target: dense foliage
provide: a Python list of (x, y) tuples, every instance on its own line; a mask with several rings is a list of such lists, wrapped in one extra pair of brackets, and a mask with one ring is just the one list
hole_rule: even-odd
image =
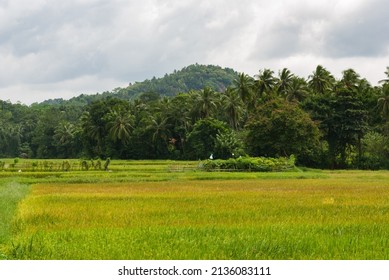
[(382, 80), (378, 86), (373, 86), (351, 69), (345, 70), (341, 79), (335, 79), (328, 70), (319, 65), (307, 79), (296, 76), (287, 69), (280, 70), (278, 75), (268, 69), (260, 70), (257, 76), (251, 77), (243, 73), (237, 74), (233, 70), (212, 66), (193, 65), (161, 78), (134, 84), (125, 89), (116, 89), (111, 92), (90, 96), (82, 95), (69, 101), (55, 100), (29, 106), (0, 101), (0, 157), (57, 158), (78, 158), (167, 159), (208, 159), (211, 155), (215, 159), (227, 159), (246, 155), (260, 157), (289, 157), (294, 154), (299, 165), (324, 168), (367, 168), (376, 169), (389, 167), (389, 67), (385, 73), (388, 78)]
[(129, 83), (128, 87), (122, 88), (120, 87), (116, 88), (110, 92), (104, 92), (100, 94), (90, 95), (83, 94), (69, 100), (57, 99), (51, 99), (44, 102), (41, 104), (54, 105), (62, 105), (66, 104), (79, 105), (86, 105), (91, 103), (94, 101), (111, 97), (127, 100), (133, 100), (143, 95), (143, 98), (156, 98), (160, 95), (165, 96), (172, 96), (192, 90), (200, 90), (206, 87), (208, 87), (216, 91), (225, 91), (226, 88), (231, 85), (238, 75), (233, 69), (227, 68), (222, 68), (218, 66), (210, 65), (204, 66), (206, 65), (193, 64), (178, 71), (176, 70), (170, 74), (165, 74), (165, 76), (161, 78), (154, 77), (141, 82)]
[(281, 171), (292, 170), (295, 166), (295, 159), (293, 155), (289, 158), (285, 158), (281, 157), (280, 158), (258, 157), (246, 157), (232, 158), (225, 160), (208, 160), (202, 163), (205, 170), (212, 171), (253, 171), (262, 172)]

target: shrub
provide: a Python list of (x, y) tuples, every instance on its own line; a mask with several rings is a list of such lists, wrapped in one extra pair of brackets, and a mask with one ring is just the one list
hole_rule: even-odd
[(211, 171), (219, 170), (232, 171), (246, 171), (263, 172), (280, 171), (284, 171), (295, 167), (295, 158), (293, 155), (289, 158), (276, 158), (254, 157), (241, 157), (236, 159), (232, 158), (225, 160), (208, 160), (204, 161), (202, 165), (204, 170)]

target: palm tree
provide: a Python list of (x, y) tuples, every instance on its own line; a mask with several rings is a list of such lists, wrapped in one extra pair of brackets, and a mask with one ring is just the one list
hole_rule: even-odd
[(92, 149), (94, 153), (97, 153), (97, 155), (102, 156), (103, 154), (105, 138), (106, 138), (106, 125), (103, 119), (99, 115), (99, 118), (94, 117), (89, 111), (85, 111), (80, 118), (82, 130), (84, 134), (90, 142), (88, 144), (88, 148)]
[(216, 92), (211, 89), (212, 88), (207, 87), (200, 91), (192, 92), (192, 95), (194, 104), (193, 105), (194, 113), (199, 119), (210, 117), (213, 112), (215, 112), (218, 106), (218, 101), (216, 97)]
[(150, 106), (142, 101), (141, 99), (135, 99), (134, 101), (130, 103), (130, 109), (133, 114), (135, 117), (135, 123), (138, 124), (142, 118), (150, 114), (149, 109), (150, 111)]
[(385, 73), (387, 77), (388, 78), (379, 81), (379, 83), (389, 83), (389, 66), (388, 66), (386, 71), (385, 72)]
[(129, 113), (125, 111), (120, 111), (112, 110), (108, 113), (107, 120), (108, 120), (107, 124), (108, 132), (110, 136), (113, 141), (120, 141), (125, 144), (127, 144), (131, 137), (131, 133), (133, 129), (133, 125), (135, 120), (134, 116)]
[(356, 89), (360, 79), (360, 75), (357, 73), (352, 69), (348, 69), (344, 71), (343, 72), (343, 76), (341, 80), (341, 84), (343, 84), (343, 86), (349, 89)]
[(389, 84), (385, 84), (382, 89), (382, 95), (378, 98), (377, 105), (378, 108), (383, 117), (387, 120), (389, 120)]
[(297, 77), (292, 77), (291, 82), (288, 88), (285, 93), (285, 96), (288, 101), (301, 101), (306, 97), (309, 95), (309, 89), (308, 89), (306, 81), (304, 79)]
[(311, 89), (316, 93), (323, 94), (332, 87), (335, 81), (334, 77), (330, 74), (330, 72), (320, 65), (318, 65), (313, 73), (308, 78), (308, 84)]
[(154, 153), (157, 157), (168, 153), (168, 141), (170, 134), (168, 127), (168, 118), (163, 116), (161, 113), (157, 113), (149, 118), (147, 122), (148, 124), (145, 130), (152, 134), (151, 137), (151, 142)]
[(268, 69), (264, 69), (263, 71), (261, 70), (258, 75), (256, 75), (257, 80), (256, 81), (256, 86), (258, 95), (261, 97), (266, 94), (270, 94), (275, 86), (277, 82), (277, 79), (273, 76), (274, 72), (272, 70)]
[(242, 101), (238, 93), (238, 91), (236, 91), (231, 88), (227, 88), (226, 92), (222, 95), (222, 107), (223, 109), (226, 113), (228, 117), (229, 121), (230, 124), (233, 129), (237, 130), (239, 125), (239, 121), (242, 115), (243, 111), (243, 106)]
[(155, 107), (155, 109), (165, 115), (167, 115), (170, 110), (171, 112), (171, 104), (172, 106), (171, 98), (165, 96), (161, 99), (160, 99), (158, 103)]
[(59, 150), (57, 152), (61, 153), (65, 158), (74, 157), (77, 150), (81, 147), (78, 136), (81, 131), (75, 125), (69, 122), (65, 121), (60, 123), (55, 129), (54, 139)]
[(151, 130), (153, 134), (152, 135), (152, 143), (156, 143), (158, 139), (161, 139), (166, 141), (168, 137), (167, 121), (168, 119), (163, 117), (161, 114), (157, 114), (156, 116), (152, 116), (150, 119), (149, 126), (148, 124), (147, 129)]
[[(193, 103), (189, 102), (191, 101), (193, 97), (188, 94), (179, 94), (172, 100), (171, 105), (171, 110), (170, 110), (168, 115), (169, 119), (169, 122), (174, 125), (175, 130), (179, 130), (184, 132), (186, 134), (192, 124), (190, 115), (193, 108)], [(193, 94), (195, 93), (190, 93)]]
[(22, 132), (22, 128), (20, 124), (14, 124), (12, 125), (6, 125), (0, 129), (0, 140), (2, 140), (2, 143), (0, 145), (0, 151), (1, 153), (1, 148), (5, 154), (9, 156), (19, 155), (19, 151), (21, 143)]
[(286, 95), (290, 86), (291, 86), (291, 83), (294, 76), (289, 69), (285, 68), (283, 70), (279, 72), (279, 79), (277, 83), (277, 90), (278, 94), (282, 95)]
[(247, 104), (251, 101), (253, 97), (254, 79), (246, 74), (242, 73), (240, 73), (238, 79), (233, 80), (233, 90), (237, 92), (237, 93), (245, 104)]
[(76, 130), (74, 125), (68, 122), (63, 122), (59, 124), (55, 130), (55, 134), (54, 137), (58, 142), (60, 145), (65, 146), (72, 144), (73, 141), (75, 136)]
[(5, 149), (7, 138), (5, 126), (1, 121), (0, 119), (0, 152), (4, 149)]
[(371, 84), (365, 79), (359, 79), (359, 81), (356, 87), (358, 92), (358, 95), (363, 98), (364, 97), (370, 95), (370, 91), (372, 90)]
[(186, 93), (181, 93), (172, 99), (171, 104), (171, 108), (168, 115), (168, 123), (171, 130), (171, 140), (176, 141), (174, 144), (177, 149), (181, 151), (181, 153), (185, 154), (185, 142), (186, 136), (191, 129), (194, 123), (194, 118), (192, 117), (193, 109), (193, 98), (190, 94)]

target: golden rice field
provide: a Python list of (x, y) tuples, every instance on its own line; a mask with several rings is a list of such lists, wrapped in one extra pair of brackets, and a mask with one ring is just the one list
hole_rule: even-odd
[(147, 162), (130, 162), (118, 161), (112, 165), (111, 172), (98, 171), (44, 172), (23, 172), (15, 173), (4, 171), (0, 176), (0, 208), (12, 204), (11, 210), (0, 210), (0, 214), (4, 217), (0, 234), (0, 259), (103, 259), (107, 260), (116, 259), (389, 259), (389, 171), (305, 171), (297, 170), (285, 173), (251, 173), (205, 172), (195, 169), (197, 163)]

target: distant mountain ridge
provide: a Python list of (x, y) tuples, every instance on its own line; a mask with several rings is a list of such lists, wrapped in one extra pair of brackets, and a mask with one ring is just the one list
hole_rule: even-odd
[(147, 79), (142, 82), (136, 82), (125, 88), (116, 88), (109, 92), (98, 93), (90, 95), (82, 94), (67, 100), (60, 98), (47, 100), (39, 104), (56, 105), (61, 105), (65, 103), (70, 103), (74, 104), (85, 105), (97, 100), (108, 97), (114, 97), (126, 100), (132, 100), (144, 93), (156, 93), (162, 96), (174, 96), (180, 93), (188, 92), (192, 90), (200, 90), (209, 87), (216, 91), (223, 92), (226, 88), (232, 84), (234, 80), (238, 78), (238, 73), (234, 70), (230, 68), (223, 68), (219, 66), (211, 65), (205, 65), (193, 64), (182, 69), (169, 74), (165, 74), (164, 77)]

